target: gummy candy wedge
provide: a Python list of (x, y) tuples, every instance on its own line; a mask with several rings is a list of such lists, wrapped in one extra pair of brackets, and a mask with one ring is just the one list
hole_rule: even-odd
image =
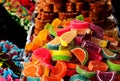
[(80, 61), (81, 65), (85, 65), (86, 61), (87, 63), (88, 58), (88, 54), (87, 50), (81, 47), (77, 47), (71, 50), (71, 51), (76, 57), (79, 61)]
[(117, 56), (117, 54), (106, 48), (102, 48), (102, 54), (104, 58), (109, 59), (115, 59)]
[(92, 71), (97, 71), (98, 70), (103, 71), (103, 72), (108, 70), (108, 65), (104, 62), (95, 60), (91, 60), (90, 62), (89, 60), (88, 69)]
[(103, 57), (101, 53), (98, 53), (93, 50), (87, 49), (87, 50), (89, 54), (89, 59), (100, 61), (102, 61)]
[(66, 61), (70, 61), (72, 57), (71, 52), (68, 50), (51, 50), (52, 60), (55, 61), (59, 60)]
[(88, 78), (85, 77), (78, 74), (74, 74), (76, 75), (71, 76), (69, 80), (70, 81), (89, 81)]
[(120, 71), (120, 62), (116, 60), (107, 60), (107, 63), (110, 69), (110, 70), (115, 71)]
[(50, 76), (63, 78), (66, 74), (67, 72), (67, 67), (65, 63), (66, 62), (61, 61), (57, 61), (56, 65), (55, 66), (52, 71), (51, 70)]
[(77, 36), (77, 32), (75, 31), (70, 31), (66, 32), (60, 36), (60, 41), (62, 46), (68, 46), (69, 43)]
[(85, 22), (81, 20), (72, 20), (70, 23), (72, 29), (80, 29), (85, 28), (89, 28), (89, 23), (87, 22)]
[(80, 66), (77, 65), (76, 68), (76, 72), (82, 76), (84, 76), (88, 78), (92, 78), (91, 77), (95, 76), (95, 72), (93, 71), (89, 71), (89, 69), (87, 67), (83, 66), (84, 67)]
[(98, 81), (114, 81), (115, 76), (115, 72), (102, 72), (98, 70), (96, 73), (97, 73), (97, 77)]
[(42, 76), (41, 80), (39, 81), (63, 81), (63, 79), (59, 77), (51, 76)]
[(26, 76), (37, 77), (42, 75), (43, 73), (43, 69), (41, 65), (37, 66), (39, 65), (31, 64), (33, 65), (30, 65), (24, 68), (24, 70), (22, 72), (23, 75)]
[(71, 26), (70, 25), (62, 29), (60, 29), (56, 31), (57, 35), (57, 36), (61, 36), (62, 34), (71, 30)]
[(58, 50), (59, 49), (60, 41), (60, 37), (55, 37), (54, 39), (47, 43), (48, 50), (49, 49)]

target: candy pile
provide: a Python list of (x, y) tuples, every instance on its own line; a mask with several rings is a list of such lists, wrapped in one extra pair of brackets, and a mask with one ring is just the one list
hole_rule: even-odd
[(97, 26), (90, 22), (85, 21), (85, 19), (81, 17), (81, 18), (72, 19), (64, 20), (62, 21), (57, 18), (53, 20), (52, 24), (47, 23), (44, 27), (44, 29), (39, 32), (37, 36), (36, 35), (32, 41), (33, 42), (28, 43), (25, 48), (26, 53), (32, 52), (32, 54), (28, 62), (24, 62), (23, 64), (24, 70), (23, 68), (22, 73), (23, 77), (20, 79), (23, 81), (34, 81), (32, 80), (39, 81), (79, 81), (120, 81), (120, 74), (119, 76), (120, 68), (120, 59), (119, 61), (120, 56), (119, 51), (120, 51), (119, 46), (119, 41), (114, 38), (107, 35), (101, 27)]
[[(29, 10), (24, 6), (26, 5), (22, 5), (22, 2), (21, 2), (17, 0), (9, 0), (11, 1), (6, 1), (3, 5), (9, 13), (11, 15), (11, 19), (12, 18), (22, 27), (27, 31), (28, 31), (30, 26), (31, 26), (31, 21), (30, 23), (31, 20), (32, 12), (34, 10), (34, 8), (31, 9)], [(32, 2), (31, 5), (33, 5)], [(31, 10), (32, 10), (31, 12), (30, 10)]]
[(22, 67), (21, 64), (21, 63), (23, 60), (23, 55), (24, 49), (21, 49), (19, 48), (14, 44), (13, 43), (6, 40), (7, 41), (1, 40), (0, 43), (0, 81), (19, 81), (20, 76)]

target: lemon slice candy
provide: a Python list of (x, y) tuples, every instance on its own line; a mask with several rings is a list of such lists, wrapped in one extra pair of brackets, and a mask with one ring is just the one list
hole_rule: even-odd
[(60, 36), (60, 41), (62, 46), (68, 46), (69, 43), (77, 36), (77, 32), (75, 31), (70, 31), (66, 32)]

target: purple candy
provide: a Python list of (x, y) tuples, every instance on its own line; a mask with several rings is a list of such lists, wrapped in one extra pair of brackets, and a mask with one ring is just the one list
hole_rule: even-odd
[(101, 52), (101, 48), (95, 43), (88, 40), (84, 40), (81, 45), (83, 47), (87, 49), (93, 50), (95, 52), (100, 53)]

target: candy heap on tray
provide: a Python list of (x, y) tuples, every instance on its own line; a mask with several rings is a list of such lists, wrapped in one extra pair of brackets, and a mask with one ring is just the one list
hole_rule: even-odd
[(26, 44), (25, 51), (29, 54), (31, 55), (29, 61), (23, 63), (24, 70), (23, 68), (22, 72), (22, 76), (21, 80), (24, 81), (34, 81), (32, 80), (41, 81), (79, 81), (119, 81), (120, 79), (120, 73), (119, 75), (120, 69), (120, 56), (119, 41), (111, 36), (110, 36), (104, 32), (104, 30), (100, 27), (91, 23), (91, 21), (87, 22), (81, 14), (79, 17), (73, 19), (63, 20), (63, 21), (57, 18), (53, 20), (51, 24), (47, 23), (41, 31), (34, 38), (31, 43)]
[(63, 20), (69, 18), (74, 18), (78, 15), (81, 14), (85, 17), (89, 17), (93, 22), (94, 24), (102, 27), (103, 28), (109, 28), (107, 27), (111, 28), (114, 27), (115, 23), (113, 23), (108, 19), (106, 18), (109, 17), (111, 14), (112, 9), (111, 5), (108, 0), (39, 0), (41, 1), (37, 1), (36, 4), (35, 11), (37, 11), (37, 14), (35, 18), (35, 25), (34, 34), (38, 34), (39, 31), (43, 28), (46, 23), (50, 23), (54, 20), (52, 19), (59, 18), (61, 20)]
[(1, 40), (0, 43), (0, 81), (19, 81), (20, 76), (22, 68), (21, 63), (22, 62), (24, 61), (23, 56), (24, 49), (21, 49), (19, 48), (14, 44), (13, 43), (6, 40), (5, 42), (5, 40)]

